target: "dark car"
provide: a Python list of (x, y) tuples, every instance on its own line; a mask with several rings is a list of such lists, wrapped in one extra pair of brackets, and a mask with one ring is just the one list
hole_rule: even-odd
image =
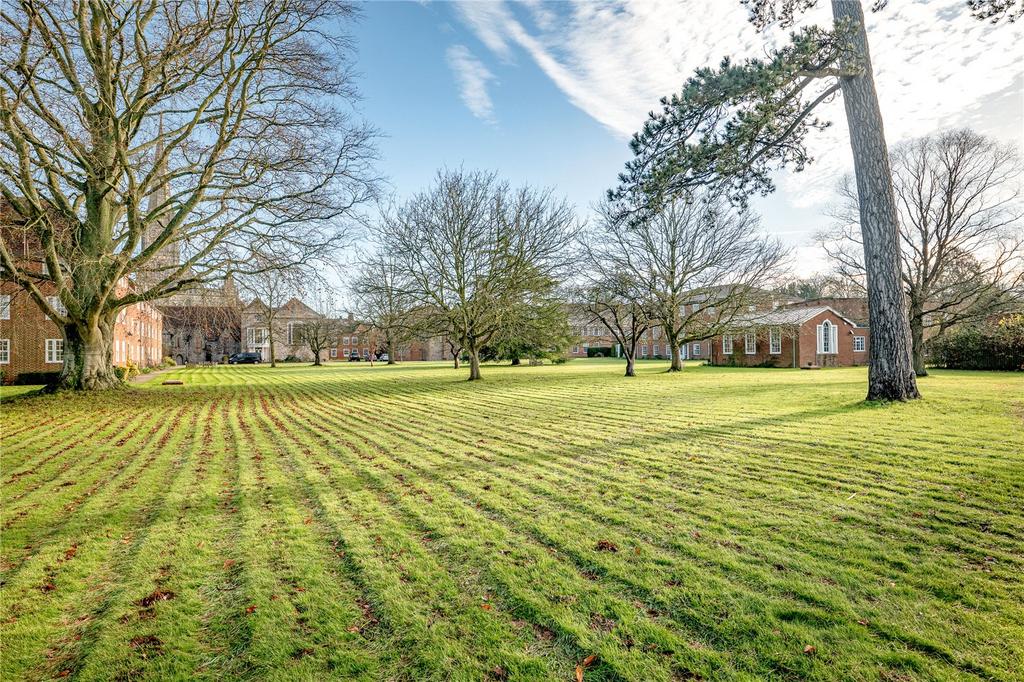
[(348, 361), (351, 362), (358, 362), (362, 360), (362, 359), (358, 354), (357, 352), (353, 351), (351, 355), (349, 356)]
[(257, 364), (262, 362), (261, 354), (257, 352), (245, 352), (233, 354), (229, 357), (228, 362), (230, 364)]

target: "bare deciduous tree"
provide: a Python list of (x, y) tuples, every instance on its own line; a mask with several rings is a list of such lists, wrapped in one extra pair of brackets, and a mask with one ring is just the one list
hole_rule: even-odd
[[(928, 329), (940, 334), (957, 323), (976, 321), (1020, 303), (1011, 293), (1024, 283), (1024, 234), (1021, 229), (1024, 212), (1019, 201), (1021, 176), (1024, 170), (1018, 151), (964, 128), (921, 137), (895, 146), (891, 153), (894, 188), (899, 212), (901, 272), (911, 331), (914, 371), (920, 376), (925, 375), (925, 337)], [(818, 236), (841, 276), (863, 286), (865, 275), (857, 193), (848, 177), (839, 184), (841, 203), (831, 212), (837, 220), (835, 228)]]
[(480, 380), (480, 351), (499, 330), (510, 313), (534, 294), (549, 292), (565, 264), (565, 251), (578, 227), (572, 210), (565, 201), (556, 200), (549, 192), (525, 187), (513, 190), (507, 183), (499, 181), (493, 173), (457, 171), (440, 171), (433, 186), (396, 210), (385, 213), (379, 237), (397, 257), (408, 278), (408, 292), (438, 323), (434, 328), (443, 331), (470, 355), (470, 380)]
[(730, 327), (736, 315), (747, 312), (750, 306), (762, 303), (784, 264), (787, 254), (780, 242), (759, 232), (757, 217), (748, 211), (734, 208), (720, 195), (703, 193), (690, 200), (668, 203), (656, 216), (638, 223), (628, 224), (616, 219), (612, 209), (604, 211), (604, 218), (589, 236), (591, 257), (607, 263), (602, 269), (628, 274), (630, 280), (643, 289), (651, 307), (650, 314), (660, 327), (672, 350), (672, 360), (669, 371), (681, 371), (683, 367), (679, 346), (720, 334)]
[[(349, 40), (336, 32), (355, 14), (352, 5), (332, 0), (256, 3), (240, 0), (85, 2), (23, 0), (4, 4), (0, 14), (0, 192), (11, 220), (0, 237), (2, 276), (22, 286), (63, 331), (65, 339), (61, 386), (85, 390), (115, 385), (112, 367), (112, 324), (119, 309), (138, 301), (153, 300), (253, 268), (244, 256), (255, 242), (273, 241), (294, 261), (302, 262), (343, 235), (342, 219), (373, 192), (371, 130), (353, 122), (341, 106), (353, 98)], [(27, 260), (15, 258), (13, 243), (29, 239), (37, 256)], [(68, 311), (59, 313), (45, 298), (55, 293)]]
[(352, 283), (352, 289), (356, 299), (357, 315), (365, 325), (383, 340), (388, 356), (387, 364), (396, 364), (399, 347), (417, 337), (423, 330), (424, 315), (418, 315), (416, 298), (411, 295), (408, 276), (397, 257), (388, 253), (389, 245), (379, 243), (377, 253), (363, 260)]
[(339, 340), (344, 329), (343, 323), (339, 320), (328, 315), (301, 323), (295, 330), (297, 341), (305, 345), (311, 351), (314, 366), (321, 366), (324, 352), (339, 345)]
[(614, 261), (603, 258), (603, 252), (584, 248), (586, 256), (579, 264), (582, 269), (581, 278), (584, 282), (574, 293), (574, 305), (577, 311), (582, 312), (586, 323), (599, 324), (607, 329), (617, 343), (626, 362), (625, 377), (635, 377), (635, 361), (637, 348), (642, 338), (654, 324), (653, 307), (649, 292), (642, 282), (637, 281), (630, 272), (619, 269)]

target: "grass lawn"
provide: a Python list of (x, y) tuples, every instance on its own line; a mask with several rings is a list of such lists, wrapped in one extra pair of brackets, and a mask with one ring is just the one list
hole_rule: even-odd
[(623, 379), (618, 362), (575, 361), (561, 367), (484, 367), (480, 384), (442, 365), (221, 367), (176, 370), (186, 386), (145, 384), (99, 396), (29, 396), (2, 404), (2, 664), (0, 679), (157, 679), (575, 680), (578, 668), (586, 680), (787, 679), (1019, 679), (1024, 669), (1024, 374), (940, 372), (919, 381), (926, 400), (889, 406), (863, 405), (866, 370), (772, 370), (689, 367), (679, 376), (663, 374), (667, 363), (641, 363), (637, 379)]
[(44, 387), (41, 385), (0, 385), (0, 400), (11, 398), (33, 392), (37, 391)]

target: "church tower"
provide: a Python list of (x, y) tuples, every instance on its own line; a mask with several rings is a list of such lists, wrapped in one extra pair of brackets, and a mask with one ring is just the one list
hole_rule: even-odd
[[(146, 263), (138, 274), (139, 283), (144, 287), (148, 287), (160, 281), (180, 264), (180, 249), (177, 240), (166, 244)], [(147, 214), (156, 210), (168, 200), (169, 196), (166, 159), (163, 159), (164, 147), (162, 138), (163, 130), (161, 117), (158, 142), (155, 155), (159, 162), (154, 174), (156, 186), (149, 195), (147, 201)], [(166, 214), (159, 219), (148, 224), (142, 234), (142, 249), (146, 248), (160, 237), (168, 219)]]

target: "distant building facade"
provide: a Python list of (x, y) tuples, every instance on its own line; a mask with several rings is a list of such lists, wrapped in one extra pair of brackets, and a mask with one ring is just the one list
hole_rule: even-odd
[[(798, 367), (851, 366), (867, 364), (870, 339), (867, 325), (866, 302), (861, 299), (833, 299), (861, 319), (861, 323), (830, 306), (810, 301), (789, 301), (765, 305), (738, 316), (732, 323), (733, 333), (683, 343), (678, 349), (672, 347), (659, 326), (654, 326), (643, 334), (636, 350), (636, 359), (670, 359), (678, 352), (683, 359), (704, 361), (717, 365)], [(595, 353), (622, 356), (618, 342), (601, 322), (577, 313), (569, 320), (578, 339), (568, 350), (568, 357), (582, 358)]]

